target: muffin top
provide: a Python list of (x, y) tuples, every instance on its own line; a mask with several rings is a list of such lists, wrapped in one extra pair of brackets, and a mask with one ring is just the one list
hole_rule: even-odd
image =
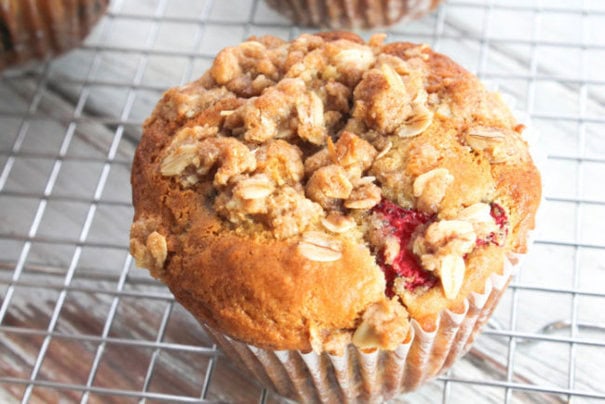
[(473, 75), (427, 46), (408, 43), (384, 44), (384, 35), (373, 35), (368, 43), (352, 33), (334, 32), (301, 36), (290, 42), (266, 35), (220, 51), (209, 70), (198, 81), (166, 91), (147, 122), (133, 162), (132, 181), (135, 214), (129, 247), (138, 264), (168, 285), (178, 301), (204, 323), (239, 340), (268, 349), (291, 349), (339, 352), (350, 342), (364, 349), (394, 349), (407, 338), (412, 318), (429, 330), (444, 309), (461, 311), (470, 292), (482, 292), (489, 276), (502, 272), (506, 257), (525, 252), (527, 233), (534, 225), (534, 216), (541, 196), (540, 178), (521, 135), (524, 126), (516, 122), (497, 94), (487, 91)]

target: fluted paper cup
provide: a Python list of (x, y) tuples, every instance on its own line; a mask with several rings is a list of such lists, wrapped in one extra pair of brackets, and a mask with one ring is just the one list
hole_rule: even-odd
[(265, 0), (269, 6), (287, 17), (298, 25), (337, 29), (342, 28), (368, 28), (389, 26), (395, 23), (419, 18), (436, 8), (442, 0), (380, 0), (372, 1), (350, 0)]
[(284, 397), (302, 402), (378, 402), (389, 399), (400, 393), (412, 391), (447, 369), (461, 356), (468, 351), (476, 335), (491, 315), (519, 264), (519, 256), (506, 259), (502, 274), (493, 274), (486, 283), (483, 293), (471, 293), (464, 303), (464, 309), (458, 313), (446, 309), (439, 315), (434, 329), (426, 330), (414, 319), (407, 340), (393, 351), (378, 350), (368, 353), (350, 345), (342, 356), (311, 352), (266, 350), (237, 341), (204, 325), (205, 329), (228, 357), (262, 384)]

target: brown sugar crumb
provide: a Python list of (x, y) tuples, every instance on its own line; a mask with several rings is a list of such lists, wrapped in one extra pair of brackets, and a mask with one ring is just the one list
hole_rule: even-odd
[(311, 175), (306, 187), (306, 193), (309, 198), (320, 204), (323, 208), (327, 209), (338, 208), (338, 200), (342, 200), (347, 199), (353, 190), (353, 186), (348, 178), (345, 169), (338, 165), (333, 164), (320, 168)]
[(302, 152), (297, 146), (289, 144), (288, 142), (279, 139), (277, 140), (268, 142), (256, 150), (255, 154), (257, 165), (256, 171), (264, 173), (278, 186), (298, 184), (303, 179), (304, 173), (304, 167), (302, 159)]
[(405, 340), (410, 326), (405, 309), (396, 299), (388, 300), (385, 299), (370, 306), (363, 315), (361, 324), (357, 327), (352, 339), (353, 343), (358, 347), (362, 349), (373, 349), (378, 348), (390, 350), (394, 349)]
[(130, 244), (130, 249), (132, 254), (135, 259), (137, 266), (141, 267), (148, 268), (155, 277), (159, 277), (162, 271), (167, 255), (167, 244), (164, 236), (155, 230), (158, 226), (158, 220), (151, 218), (136, 221), (132, 228)]
[[(217, 192), (214, 207), (219, 215), (233, 224), (252, 222), (263, 224), (278, 238), (291, 237), (318, 225), (317, 221), (333, 210), (347, 216), (349, 211), (366, 211), (377, 205), (382, 197), (381, 184), (362, 179), (378, 155), (377, 146), (385, 154), (392, 145), (384, 136), (409, 137), (418, 136), (430, 126), (433, 113), (428, 109), (423, 70), (391, 55), (378, 55), (383, 41), (375, 40), (369, 45), (340, 39), (329, 42), (318, 36), (304, 35), (290, 43), (263, 39), (253, 39), (220, 52), (203, 81), (204, 87), (200, 97), (192, 91), (191, 84), (180, 97), (184, 116), (196, 119), (202, 109), (217, 100), (234, 97), (236, 108), (218, 110), (218, 120), (178, 130), (163, 154), (160, 166), (162, 175), (176, 178), (184, 188), (211, 180)], [(376, 133), (373, 138), (364, 131), (337, 130), (345, 126), (349, 128), (365, 128)], [(276, 217), (287, 212), (290, 218)], [(277, 209), (276, 200), (285, 205)]]

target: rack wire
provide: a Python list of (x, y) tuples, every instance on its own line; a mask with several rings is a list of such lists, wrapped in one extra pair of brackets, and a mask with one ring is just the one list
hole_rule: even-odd
[[(260, 1), (113, 0), (108, 13), (82, 47), (52, 61), (3, 72), (0, 93), (0, 402), (277, 402), (281, 400), (239, 374), (165, 288), (135, 268), (128, 251), (128, 229), (131, 218), (129, 171), (141, 124), (165, 88), (189, 82), (209, 66), (216, 51), (252, 35), (272, 34), (289, 39), (309, 30), (294, 27)], [(479, 397), (486, 402), (587, 402), (605, 399), (605, 312), (605, 244), (600, 230), (605, 222), (605, 192), (601, 186), (605, 157), (605, 5), (598, 1), (449, 0), (423, 20), (388, 28), (389, 40), (424, 42), (452, 57), (514, 99), (542, 134), (537, 148), (548, 154), (543, 170), (546, 195), (535, 245), (486, 329), (469, 353), (448, 372), (415, 392), (393, 402), (458, 402)]]

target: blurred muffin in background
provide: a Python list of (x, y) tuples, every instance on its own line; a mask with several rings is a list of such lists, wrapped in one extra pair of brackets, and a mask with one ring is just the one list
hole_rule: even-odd
[(441, 0), (352, 0), (348, 1), (332, 0), (266, 0), (267, 4), (297, 24), (304, 26), (323, 27), (335, 29), (344, 28), (363, 28), (363, 29), (388, 26), (400, 22), (419, 18), (433, 10), (438, 6)]
[(19, 64), (34, 59), (41, 60), (62, 53), (79, 45), (106, 10), (110, 0), (5, 0), (0, 3), (0, 69)]

